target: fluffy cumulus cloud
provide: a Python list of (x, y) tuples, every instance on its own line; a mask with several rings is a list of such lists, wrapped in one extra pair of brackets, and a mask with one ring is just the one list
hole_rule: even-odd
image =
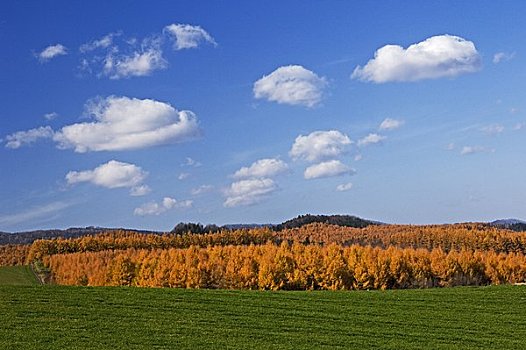
[(392, 130), (396, 129), (400, 127), (404, 124), (404, 121), (390, 118), (387, 118), (383, 120), (379, 127), (379, 130)]
[(369, 82), (382, 83), (397, 81), (403, 82), (446, 77), (452, 77), (462, 74), (478, 71), (481, 67), (481, 58), (473, 42), (457, 36), (447, 35), (440, 35), (431, 37), (421, 42), (411, 45), (406, 49), (398, 45), (386, 45), (377, 50), (373, 59), (369, 60), (365, 67), (357, 66), (352, 74), (351, 78)]
[(150, 202), (146, 203), (139, 207), (134, 209), (134, 215), (141, 216), (155, 215), (159, 215), (167, 211), (172, 209), (183, 208), (191, 208), (193, 205), (193, 201), (189, 200), (177, 201), (176, 199), (169, 197), (164, 197), (161, 202)]
[(345, 165), (338, 160), (332, 160), (324, 162), (307, 167), (304, 173), (304, 179), (313, 179), (331, 177), (345, 175), (351, 175), (355, 173), (355, 170)]
[(273, 180), (268, 178), (260, 178), (258, 179), (250, 179), (242, 180), (232, 183), (229, 188), (225, 191), (226, 199), (223, 203), (225, 207), (233, 207), (251, 205), (258, 203), (266, 197), (277, 190), (277, 186)]
[(289, 153), (290, 156), (295, 160), (301, 159), (313, 162), (324, 159), (337, 157), (345, 152), (347, 147), (352, 143), (348, 136), (336, 130), (330, 130), (328, 131), (316, 131), (305, 136), (301, 135), (297, 137)]
[(216, 42), (212, 36), (202, 28), (199, 26), (195, 26), (187, 24), (172, 24), (165, 27), (164, 31), (170, 35), (174, 39), (174, 43), (173, 48), (176, 50), (189, 49), (196, 48), (202, 43), (209, 43), (215, 46), (217, 46)]
[(143, 195), (149, 192), (149, 188), (142, 183), (149, 174), (134, 164), (131, 164), (112, 160), (107, 163), (101, 165), (92, 170), (76, 171), (70, 171), (65, 178), (68, 184), (72, 185), (84, 182), (92, 183), (98, 186), (111, 189), (118, 188), (130, 188), (130, 194), (135, 196), (139, 195)]
[(103, 100), (88, 104), (87, 109), (88, 114), (92, 117), (93, 121), (74, 124), (64, 127), (54, 135), (54, 139), (63, 150), (71, 148), (80, 153), (91, 151), (114, 151), (138, 149), (164, 144), (179, 143), (196, 137), (200, 134), (197, 118), (192, 111), (178, 111), (169, 104), (149, 99), (142, 99), (111, 96)]
[(41, 62), (46, 62), (58, 56), (65, 55), (67, 54), (67, 50), (66, 47), (61, 44), (55, 44), (57, 45), (52, 45), (47, 47), (38, 54), (38, 57)]
[(353, 186), (353, 184), (349, 182), (350, 183), (341, 184), (336, 187), (337, 191), (338, 191), (342, 192), (351, 190)]
[(254, 83), (253, 90), (255, 98), (260, 99), (265, 99), (283, 104), (296, 105), (300, 105), (312, 107), (320, 103), (323, 96), (323, 91), (327, 85), (327, 81), (324, 77), (320, 77), (313, 72), (299, 65), (289, 65), (280, 67), (270, 74), (263, 77)]
[(270, 177), (286, 172), (288, 169), (288, 165), (280, 159), (270, 158), (257, 160), (249, 167), (243, 167), (234, 173), (233, 177), (237, 179), (250, 178), (259, 178)]
[(375, 133), (370, 133), (370, 134), (359, 140), (358, 139), (357, 145), (361, 147), (367, 146), (372, 144), (376, 144), (381, 142), (386, 139), (386, 137)]
[(16, 132), (10, 135), (6, 136), (6, 143), (5, 147), (13, 149), (19, 148), (25, 145), (29, 145), (41, 139), (50, 139), (54, 137), (54, 132), (51, 127), (47, 126), (28, 130)]

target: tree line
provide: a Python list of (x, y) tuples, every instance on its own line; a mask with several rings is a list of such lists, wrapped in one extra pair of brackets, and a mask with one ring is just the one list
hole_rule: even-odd
[(251, 289), (274, 290), (347, 290), (446, 287), (462, 285), (479, 285), (526, 282), (526, 255), (519, 253), (497, 253), (493, 251), (472, 251), (466, 250), (446, 252), (439, 248), (434, 250), (390, 247), (386, 249), (376, 247), (355, 245), (344, 247), (333, 243), (326, 246), (282, 242), (279, 246), (270, 242), (262, 245), (238, 245), (198, 247), (194, 246), (184, 249), (147, 249), (108, 250), (96, 252), (83, 252), (46, 256), (43, 263), (51, 269), (55, 283), (69, 285), (198, 288)]

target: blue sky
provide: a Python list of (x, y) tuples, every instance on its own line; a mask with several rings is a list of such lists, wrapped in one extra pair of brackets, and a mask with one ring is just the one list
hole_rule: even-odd
[(392, 223), (434, 223), (489, 220), (506, 217), (526, 218), (525, 150), (526, 142), (525, 66), (526, 6), (522, 1), (430, 2), (352, 1), (282, 1), (268, 4), (248, 2), (136, 1), (123, 6), (117, 2), (91, 1), (31, 1), (0, 4), (0, 100), (2, 105), (0, 131), (0, 232), (78, 226), (129, 227), (169, 231), (177, 222), (228, 223), (276, 223), (303, 213), (350, 214)]

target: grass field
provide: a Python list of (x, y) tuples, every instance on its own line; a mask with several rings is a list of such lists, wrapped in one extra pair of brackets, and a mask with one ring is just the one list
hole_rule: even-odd
[(35, 276), (28, 266), (7, 266), (3, 267), (0, 267), (0, 286), (5, 285), (15, 285), (13, 286), (25, 285), (27, 286), (40, 284), (39, 283)]
[(516, 286), (358, 292), (273, 292), (205, 290), (147, 289), (136, 288), (35, 286), (29, 287), (1, 286), (0, 291), (0, 349), (197, 349), (201, 348), (236, 349), (332, 349), (336, 348), (369, 349), (526, 349), (526, 287)]

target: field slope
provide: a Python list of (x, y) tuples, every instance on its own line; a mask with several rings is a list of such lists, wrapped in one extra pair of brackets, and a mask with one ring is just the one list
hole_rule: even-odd
[(336, 348), (367, 349), (526, 349), (526, 288), (521, 286), (507, 286), (471, 288), (465, 287), (441, 289), (343, 292), (282, 292), (156, 289), (113, 287), (80, 287), (46, 286), (24, 287), (0, 286), (0, 348), (5, 349), (189, 349), (212, 348), (249, 349), (332, 349)]
[(39, 284), (39, 283), (35, 276), (28, 266), (5, 266), (0, 268), (0, 286), (9, 285), (18, 286), (22, 285), (26, 286), (35, 285)]

